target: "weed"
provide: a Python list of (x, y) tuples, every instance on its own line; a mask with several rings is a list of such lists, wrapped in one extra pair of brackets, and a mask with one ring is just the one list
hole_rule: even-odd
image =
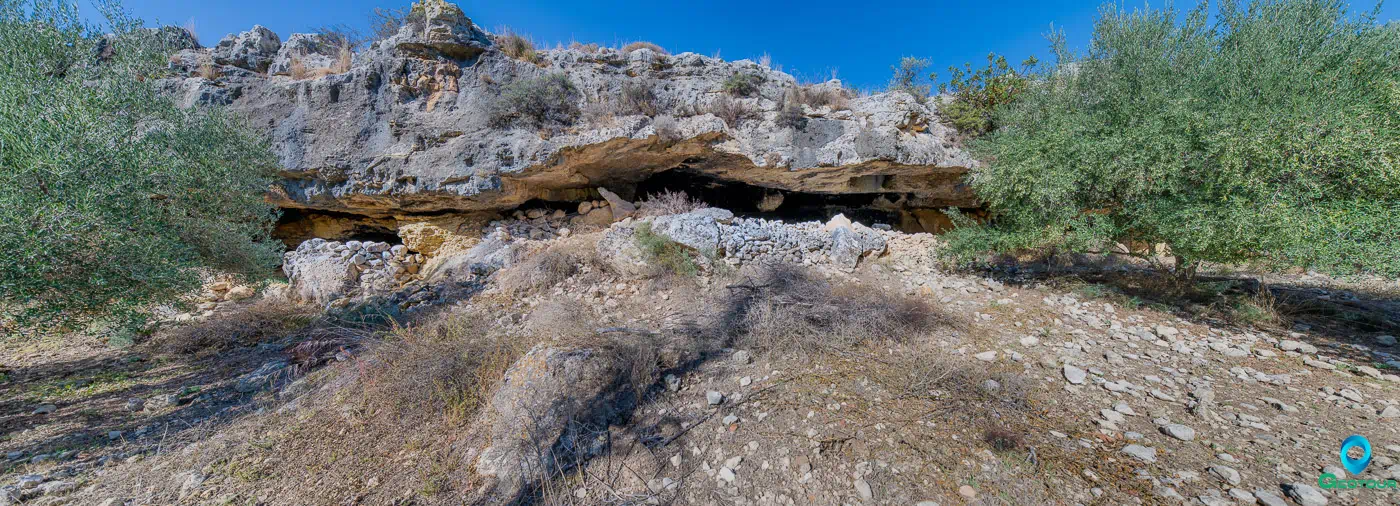
[(526, 37), (508, 31), (503, 34), (498, 36), (495, 42), (497, 47), (505, 54), (515, 59), (529, 63), (538, 64), (541, 59), (539, 54), (536, 50), (534, 43)]
[(648, 195), (639, 205), (638, 214), (643, 217), (652, 217), (687, 213), (710, 207), (706, 203), (683, 192), (672, 191), (668, 189), (661, 192)]
[(737, 127), (743, 120), (757, 118), (757, 112), (753, 107), (743, 101), (731, 99), (730, 97), (722, 95), (718, 97), (710, 103), (708, 112), (720, 118), (731, 128)]
[(735, 72), (721, 84), (721, 90), (730, 95), (740, 97), (748, 97), (758, 92), (760, 87), (763, 83), (763, 78), (757, 75), (739, 72)]
[(690, 277), (699, 274), (699, 266), (696, 260), (695, 253), (685, 246), (665, 236), (654, 232), (649, 222), (643, 222), (635, 228), (634, 240), (643, 253), (649, 263), (662, 270), (662, 274), (672, 274)]
[(626, 45), (620, 50), (624, 53), (629, 53), (641, 49), (648, 49), (660, 55), (667, 55), (671, 54), (658, 45), (647, 41), (636, 41)]

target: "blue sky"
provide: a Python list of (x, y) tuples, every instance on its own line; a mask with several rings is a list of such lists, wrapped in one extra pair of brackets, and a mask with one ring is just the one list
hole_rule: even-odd
[[(863, 2), (816, 0), (799, 2), (723, 1), (698, 2), (537, 0), (493, 1), (464, 0), (456, 2), (476, 23), (494, 32), (506, 27), (531, 37), (542, 47), (573, 40), (617, 46), (635, 40), (650, 40), (675, 53), (689, 51), (733, 60), (770, 54), (773, 64), (803, 80), (819, 82), (832, 74), (858, 89), (879, 89), (888, 81), (891, 66), (903, 56), (928, 57), (941, 75), (948, 66), (982, 62), (991, 50), (1017, 62), (1029, 55), (1047, 56), (1046, 34), (1052, 25), (1065, 31), (1073, 48), (1085, 47), (1100, 2), (1093, 0), (1019, 0), (987, 1)], [(125, 0), (126, 8), (149, 23), (193, 24), (203, 44), (210, 47), (224, 35), (262, 24), (284, 37), (292, 33), (311, 31), (320, 26), (342, 24), (362, 29), (368, 25), (368, 13), (375, 7), (403, 7), (409, 0)], [(1383, 9), (1381, 19), (1400, 19), (1400, 0), (1394, 0)], [(1375, 4), (1353, 1), (1353, 9), (1368, 10)], [(1194, 2), (1184, 1), (1176, 5), (1189, 8)]]

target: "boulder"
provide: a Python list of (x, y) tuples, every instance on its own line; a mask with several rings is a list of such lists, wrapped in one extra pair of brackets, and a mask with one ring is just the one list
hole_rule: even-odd
[(287, 40), (281, 46), (267, 71), (271, 75), (289, 75), (292, 61), (297, 58), (306, 69), (328, 68), (333, 66), (338, 57), (339, 48), (319, 34), (296, 33), (289, 36)]
[(358, 285), (359, 271), (355, 264), (364, 257), (340, 255), (331, 248), (326, 247), (327, 243), (319, 238), (301, 243), (296, 250), (287, 253), (284, 257), (283, 271), (289, 279), (291, 296), (294, 301), (324, 305), (347, 294)]
[(260, 73), (266, 72), (277, 55), (281, 45), (279, 36), (269, 29), (260, 25), (256, 25), (250, 30), (236, 35), (230, 34), (221, 39), (211, 52), (213, 63), (241, 68)]
[(413, 4), (408, 19), (397, 35), (388, 41), (398, 53), (418, 57), (434, 57), (439, 56), (460, 60), (471, 59), (484, 51), (493, 44), (487, 34), (476, 26), (457, 5), (441, 0), (423, 0)]
[(511, 504), (534, 491), (544, 477), (564, 466), (585, 460), (603, 450), (594, 431), (603, 430), (629, 413), (635, 405), (636, 397), (618, 362), (610, 354), (584, 349), (568, 349), (539, 344), (507, 370), (503, 384), (491, 398), (490, 407), (481, 423), (488, 425), (490, 446), (482, 451), (476, 461), (476, 472), (489, 481), (487, 504)]
[(716, 254), (719, 250), (721, 237), (720, 224), (729, 222), (734, 216), (732, 212), (718, 208), (705, 208), (687, 213), (657, 217), (651, 220), (653, 232), (667, 237), (676, 242), (708, 255)]

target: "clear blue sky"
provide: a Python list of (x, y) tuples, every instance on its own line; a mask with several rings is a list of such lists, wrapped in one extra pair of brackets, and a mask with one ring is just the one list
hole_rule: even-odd
[[(611, 45), (649, 39), (674, 53), (689, 51), (709, 55), (719, 52), (725, 59), (757, 58), (765, 52), (786, 71), (805, 81), (823, 80), (833, 72), (847, 84), (862, 89), (878, 89), (888, 81), (891, 66), (903, 56), (929, 57), (941, 75), (950, 64), (981, 63), (989, 51), (1000, 52), (1016, 63), (1028, 55), (1047, 56), (1046, 34), (1052, 25), (1067, 32), (1072, 48), (1085, 47), (1100, 2), (1093, 0), (1014, 0), (988, 1), (860, 2), (823, 0), (780, 2), (719, 0), (706, 2), (682, 2), (619, 0), (491, 0), (463, 0), (456, 3), (479, 25), (493, 32), (505, 27), (530, 36), (542, 47), (573, 40)], [(403, 7), (409, 0), (124, 0), (126, 8), (147, 22), (180, 25), (192, 22), (203, 44), (210, 47), (226, 34), (242, 31), (260, 23), (285, 38), (291, 33), (312, 31), (319, 26), (342, 24), (361, 29), (368, 25), (368, 13), (375, 7)], [(1381, 20), (1400, 19), (1400, 0), (1393, 0), (1383, 9)], [(1369, 10), (1374, 3), (1352, 1), (1353, 10)], [(1190, 8), (1194, 1), (1177, 1), (1178, 8)]]

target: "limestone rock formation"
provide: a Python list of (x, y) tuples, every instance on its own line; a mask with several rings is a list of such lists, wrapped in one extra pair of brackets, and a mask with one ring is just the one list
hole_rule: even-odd
[[(399, 33), (360, 50), (346, 73), (323, 69), (300, 81), (286, 74), (293, 57), (306, 67), (331, 66), (335, 50), (313, 35), (293, 34), (284, 43), (263, 26), (222, 40), (215, 49), (186, 49), (172, 58), (172, 66), (189, 76), (164, 80), (163, 87), (187, 104), (224, 104), (267, 129), (283, 168), (283, 180), (272, 197), (280, 206), (394, 219), (430, 213), (509, 210), (534, 199), (577, 202), (600, 199), (600, 188), (612, 189), (630, 200), (633, 186), (659, 172), (675, 170), (782, 191), (834, 194), (857, 193), (892, 195), (900, 207), (933, 209), (977, 205), (959, 179), (974, 161), (958, 148), (953, 131), (935, 120), (932, 107), (901, 91), (855, 97), (836, 81), (803, 87), (791, 76), (745, 59), (731, 62), (692, 53), (664, 55), (645, 48), (628, 52), (607, 48), (540, 50), (536, 62), (513, 59), (494, 45), (493, 39), (454, 5), (438, 0), (418, 2)], [(572, 86), (569, 101), (581, 114), (571, 123), (544, 128), (494, 121), (491, 112), (511, 85), (553, 74), (563, 75)], [(838, 98), (803, 102), (801, 123), (779, 122), (784, 103), (800, 93)], [(725, 92), (725, 83), (737, 75), (758, 84), (746, 95)], [(212, 59), (220, 71), (213, 81), (195, 75), (197, 64)]]

